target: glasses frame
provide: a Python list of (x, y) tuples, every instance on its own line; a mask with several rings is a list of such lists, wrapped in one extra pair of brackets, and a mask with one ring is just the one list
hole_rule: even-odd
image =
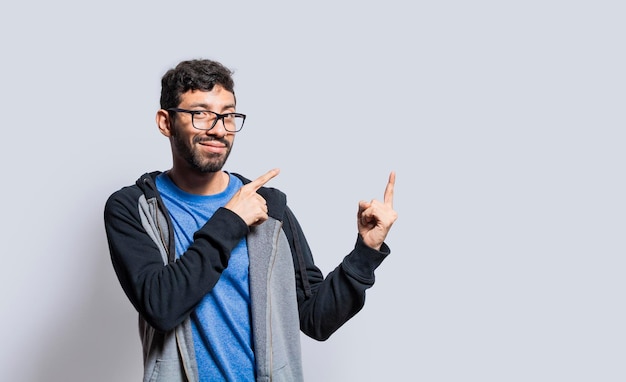
[[(235, 112), (222, 114), (208, 110), (191, 110), (179, 108), (168, 108), (167, 111), (172, 112), (183, 113), (187, 113), (191, 115), (192, 121), (192, 126), (196, 129), (202, 131), (208, 131), (214, 128), (218, 121), (222, 120), (223, 125), (225, 130), (229, 132), (237, 132), (241, 131), (245, 123), (246, 115), (244, 114)], [(216, 118), (211, 126), (207, 129), (202, 129), (195, 126), (194, 120), (194, 116), (201, 113), (210, 113), (215, 114)], [(242, 118), (242, 122), (239, 129), (233, 130), (228, 129), (223, 119), (230, 116)]]

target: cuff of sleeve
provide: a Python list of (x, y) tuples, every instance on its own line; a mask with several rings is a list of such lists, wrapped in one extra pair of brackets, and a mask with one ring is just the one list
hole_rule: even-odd
[(391, 252), (387, 244), (383, 243), (379, 251), (368, 246), (364, 243), (361, 235), (359, 234), (353, 251), (345, 258), (343, 262), (344, 268), (356, 277), (364, 281), (372, 282), (373, 284), (375, 270)]
[(249, 232), (249, 228), (245, 222), (236, 214), (230, 210), (221, 206), (200, 230), (193, 236), (196, 236), (202, 233), (213, 238), (219, 238), (226, 243), (230, 243), (233, 247), (238, 244), (241, 239)]

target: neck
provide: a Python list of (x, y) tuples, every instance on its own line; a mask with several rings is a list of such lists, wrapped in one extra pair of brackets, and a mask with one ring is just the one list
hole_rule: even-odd
[(223, 171), (204, 173), (195, 171), (183, 170), (175, 167), (166, 172), (175, 185), (186, 192), (197, 195), (213, 195), (224, 191), (228, 185), (229, 181), (228, 175)]

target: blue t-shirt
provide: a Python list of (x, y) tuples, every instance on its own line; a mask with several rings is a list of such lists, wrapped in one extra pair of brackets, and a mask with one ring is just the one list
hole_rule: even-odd
[[(249, 261), (245, 237), (233, 250), (227, 267), (211, 292), (206, 295), (191, 315), (195, 353), (201, 381), (255, 381), (255, 363), (252, 345), (250, 314), (250, 302), (248, 270)], [(184, 253), (192, 242), (194, 233), (205, 224), (218, 208), (224, 206), (242, 186), (241, 180), (231, 174), (228, 186), (224, 192), (214, 195), (204, 196), (187, 193), (176, 186), (164, 172), (157, 177), (156, 184), (171, 217), (175, 235), (177, 257)]]

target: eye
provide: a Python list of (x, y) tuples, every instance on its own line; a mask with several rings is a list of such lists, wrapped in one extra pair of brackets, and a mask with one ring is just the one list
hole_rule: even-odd
[(216, 116), (212, 113), (207, 111), (194, 111), (194, 115), (195, 119), (202, 120), (208, 120), (216, 118), (214, 117)]

